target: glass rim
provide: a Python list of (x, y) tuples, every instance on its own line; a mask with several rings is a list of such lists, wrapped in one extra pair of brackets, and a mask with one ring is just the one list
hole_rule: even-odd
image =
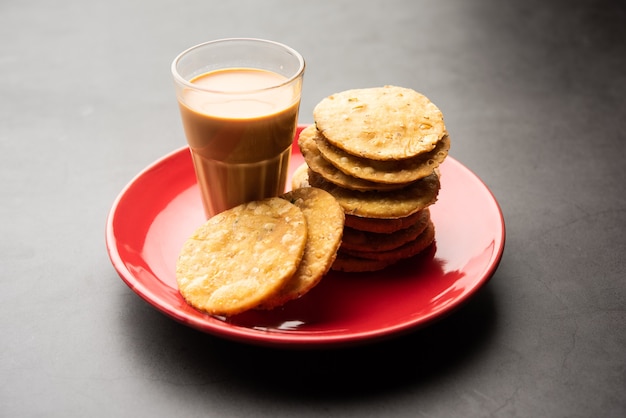
[[(222, 38), (201, 43), (193, 46), (181, 52), (172, 62), (171, 67), (171, 71), (175, 81), (189, 88), (209, 93), (220, 94), (232, 94), (234, 95), (256, 93), (271, 90), (285, 86), (292, 83), (297, 79), (302, 77), (305, 69), (305, 61), (302, 55), (294, 49), (286, 45), (279, 42), (257, 38)], [(230, 42), (239, 42), (242, 41), (249, 41), (276, 46), (282, 48), (294, 56), (298, 60), (299, 64), (297, 71), (290, 77), (283, 82), (272, 86), (259, 89), (245, 90), (236, 91), (218, 90), (205, 88), (192, 83), (181, 76), (177, 69), (177, 65), (184, 56), (195, 50), (211, 44)]]

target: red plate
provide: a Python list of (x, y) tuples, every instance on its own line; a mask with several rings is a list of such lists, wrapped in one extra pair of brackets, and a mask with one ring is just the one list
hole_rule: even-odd
[[(436, 243), (427, 253), (376, 273), (346, 273), (330, 272), (317, 287), (303, 297), (273, 311), (252, 311), (227, 319), (206, 315), (190, 307), (178, 293), (175, 277), (175, 266), (179, 251), (187, 237), (204, 221), (203, 209), (189, 151), (186, 147), (169, 154), (145, 169), (124, 188), (114, 203), (107, 219), (106, 234), (107, 249), (113, 265), (128, 286), (151, 305), (181, 323), (214, 335), (242, 342), (272, 346), (315, 347), (345, 345), (373, 341), (420, 327), (452, 311), (473, 295), (492, 276), (502, 256), (505, 239), (504, 221), (499, 205), (490, 191), (478, 177), (451, 156), (441, 165), (441, 189), (437, 203), (431, 207), (431, 215), (436, 228)], [(304, 161), (295, 144), (290, 167), (292, 171)]]

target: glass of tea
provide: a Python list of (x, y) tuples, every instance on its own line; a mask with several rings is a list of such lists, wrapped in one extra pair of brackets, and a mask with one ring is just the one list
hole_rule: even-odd
[(171, 67), (185, 135), (189, 146), (207, 218), (245, 202), (276, 196), (284, 192), (287, 178), (291, 149), (297, 125), (305, 63), (302, 55), (288, 46), (268, 40), (241, 38), (232, 38), (207, 42), (187, 49), (175, 58)]

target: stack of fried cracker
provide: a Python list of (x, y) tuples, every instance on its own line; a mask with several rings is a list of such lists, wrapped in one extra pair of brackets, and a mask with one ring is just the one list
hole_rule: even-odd
[(411, 89), (393, 86), (349, 90), (326, 97), (314, 109), (314, 124), (302, 130), (298, 143), (306, 163), (296, 173), (293, 180), (293, 188), (310, 185), (327, 191), (334, 196), (345, 211), (345, 224), (342, 243), (332, 269), (342, 271), (358, 272), (380, 270), (401, 260), (417, 255), (432, 244), (435, 237), (434, 226), (430, 218), (429, 206), (436, 202), (440, 186), (438, 166), (448, 155), (450, 142), (441, 111), (425, 96)]

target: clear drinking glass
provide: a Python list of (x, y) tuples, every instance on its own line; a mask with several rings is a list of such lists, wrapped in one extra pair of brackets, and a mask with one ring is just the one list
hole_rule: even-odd
[(269, 40), (239, 38), (212, 41), (195, 46), (181, 53), (173, 62), (171, 67), (185, 135), (190, 148), (207, 218), (241, 203), (279, 195), (285, 190), (292, 144), (297, 125), (305, 63), (303, 57), (290, 47)]

